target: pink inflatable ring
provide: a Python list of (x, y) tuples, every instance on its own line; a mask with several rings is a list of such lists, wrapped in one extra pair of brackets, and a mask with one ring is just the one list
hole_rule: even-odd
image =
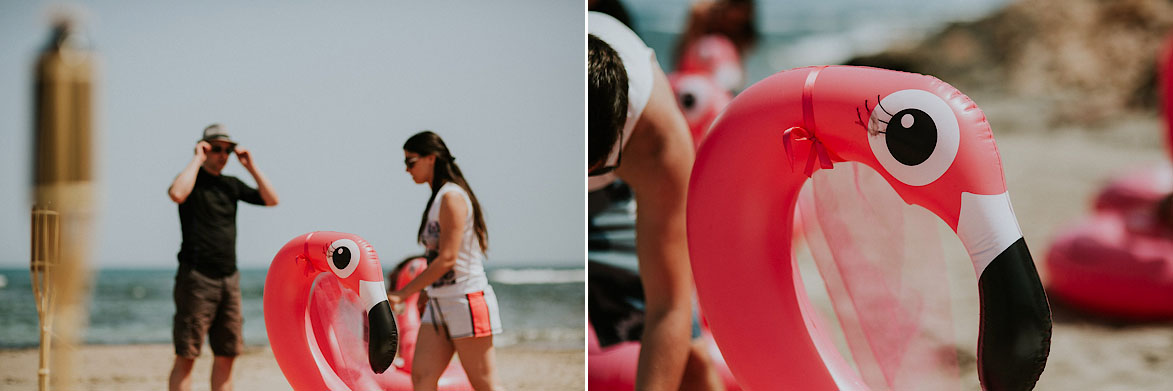
[(721, 352), (738, 382), (746, 389), (847, 390), (867, 388), (838, 352), (825, 331), (817, 326), (816, 313), (806, 296), (794, 261), (791, 238), (797, 197), (803, 184), (816, 169), (831, 169), (835, 162), (855, 161), (871, 167), (884, 177), (905, 202), (922, 206), (943, 220), (959, 235), (977, 272), (981, 306), (977, 365), (980, 382), (985, 389), (1032, 389), (1043, 369), (1050, 349), (1051, 311), (1009, 200), (997, 149), (985, 116), (968, 97), (947, 84), (929, 76), (862, 67), (836, 66), (801, 68), (775, 74), (738, 94), (716, 121), (699, 149), (690, 182), (687, 213), (689, 249), (699, 300)]
[[(391, 365), (397, 352), (398, 330), (387, 300), (382, 271), (377, 255), (368, 242), (356, 235), (336, 232), (314, 232), (292, 239), (277, 253), (267, 273), (263, 297), (265, 323), (271, 348), (282, 372), (294, 390), (351, 390), (355, 379), (367, 379), (369, 385), (371, 375), (384, 373)], [(365, 338), (354, 338), (334, 319), (322, 318), (321, 313), (339, 314), (355, 319), (365, 319)], [(320, 306), (316, 295), (319, 291), (336, 297), (332, 304), (350, 303), (357, 313), (341, 313), (334, 305)], [(345, 357), (365, 357), (365, 363), (347, 363)], [(366, 346), (356, 346), (346, 341), (359, 341), (366, 339)]]

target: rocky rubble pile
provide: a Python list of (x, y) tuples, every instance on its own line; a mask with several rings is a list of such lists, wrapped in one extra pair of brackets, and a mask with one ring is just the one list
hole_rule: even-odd
[(1158, 60), (1173, 26), (1173, 0), (1019, 0), (978, 21), (953, 24), (921, 42), (894, 47), (882, 53), (853, 59), (849, 64), (874, 66), (933, 75), (966, 91), (978, 91), (1043, 101), (1050, 109), (1048, 121), (1054, 124), (1098, 124), (1130, 112), (1156, 110), (1158, 101)]

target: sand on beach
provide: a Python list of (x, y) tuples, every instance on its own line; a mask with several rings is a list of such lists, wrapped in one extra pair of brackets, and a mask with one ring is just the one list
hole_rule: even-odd
[[(151, 345), (89, 345), (81, 347), (74, 358), (79, 367), (74, 370), (77, 390), (102, 390), (141, 391), (166, 389), (168, 378), (174, 355), (172, 345), (155, 344)], [(579, 349), (563, 350), (550, 350), (513, 346), (496, 348), (498, 374), (504, 387), (509, 390), (571, 390), (584, 388), (584, 351)], [(248, 346), (234, 366), (234, 385), (236, 390), (290, 390), (289, 386), (279, 368), (268, 346)], [(34, 349), (0, 350), (0, 389), (8, 391), (37, 390), (36, 375), (39, 350)], [(205, 352), (197, 361), (193, 374), (192, 391), (209, 390), (209, 378), (212, 359), (205, 346)]]

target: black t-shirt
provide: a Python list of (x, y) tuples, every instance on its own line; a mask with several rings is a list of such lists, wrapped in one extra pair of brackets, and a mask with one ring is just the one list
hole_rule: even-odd
[(182, 234), (182, 242), (178, 258), (180, 263), (189, 265), (204, 275), (215, 278), (229, 275), (237, 271), (235, 249), (237, 200), (257, 205), (265, 205), (258, 190), (250, 187), (235, 177), (223, 175), (218, 176), (208, 173), (201, 167), (198, 173), (192, 192), (184, 202), (178, 205)]

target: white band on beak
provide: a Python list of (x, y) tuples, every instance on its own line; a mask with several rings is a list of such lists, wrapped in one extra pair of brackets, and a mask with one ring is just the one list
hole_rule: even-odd
[(986, 267), (1000, 254), (1016, 241), (1023, 237), (1011, 205), (1008, 192), (995, 195), (981, 195), (963, 192), (956, 232), (969, 254), (974, 265), (976, 273), (979, 278)]
[(360, 280), (359, 282), (360, 300), (364, 310), (368, 311), (377, 304), (387, 300), (387, 294), (384, 283), (383, 281), (370, 281)]

